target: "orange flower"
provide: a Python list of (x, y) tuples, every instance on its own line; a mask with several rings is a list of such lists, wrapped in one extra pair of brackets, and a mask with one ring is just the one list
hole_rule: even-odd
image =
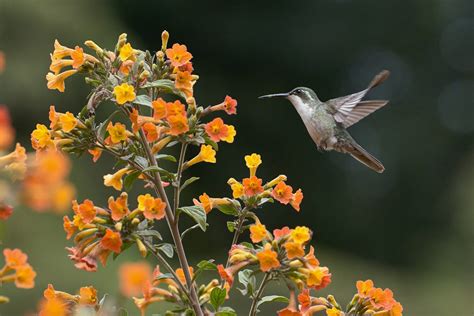
[(287, 226), (284, 227), (280, 229), (275, 229), (273, 230), (273, 234), (275, 239), (279, 239), (283, 237), (285, 237), (291, 233), (291, 229)]
[(303, 257), (304, 255), (305, 254), (303, 245), (299, 243), (293, 242), (286, 242), (284, 245), (287, 254), (287, 258), (290, 259), (292, 259), (298, 257)]
[(81, 218), (84, 223), (91, 223), (94, 219), (97, 213), (97, 212), (94, 205), (92, 201), (88, 199), (85, 199), (82, 204), (77, 204), (76, 200), (73, 201), (73, 208), (76, 214), (78, 214)]
[(178, 71), (176, 75), (175, 83), (175, 87), (180, 90), (184, 92), (187, 97), (189, 97), (193, 96), (193, 91), (194, 79), (190, 71)]
[(39, 316), (66, 316), (70, 314), (70, 310), (68, 308), (67, 304), (62, 300), (58, 298), (54, 298), (49, 299), (45, 299), (40, 302), (39, 311)]
[(187, 51), (187, 47), (185, 45), (181, 45), (176, 43), (171, 46), (173, 47), (166, 50), (166, 55), (171, 62), (172, 66), (175, 67), (179, 67), (184, 65), (189, 62), (192, 58), (192, 54)]
[(185, 133), (190, 130), (189, 129), (188, 122), (186, 116), (182, 115), (173, 115), (168, 117), (168, 121), (170, 125), (170, 129), (168, 132), (168, 134), (176, 136)]
[(143, 214), (148, 220), (152, 220), (154, 219), (159, 220), (165, 217), (165, 213), (166, 203), (163, 202), (160, 198), (156, 198), (155, 200), (154, 198), (154, 203), (153, 207), (148, 209), (144, 210)]
[(3, 250), (3, 253), (5, 258), (5, 262), (8, 267), (13, 269), (17, 269), (19, 267), (23, 266), (28, 263), (27, 262), (28, 256), (19, 249), (14, 249), (12, 250), (8, 248), (7, 248)]
[(205, 211), (207, 215), (212, 209), (213, 207), (212, 199), (205, 193), (203, 193), (203, 194), (199, 196), (199, 201), (195, 200), (194, 199), (194, 204), (196, 205), (200, 205)]
[(102, 153), (102, 149), (98, 147), (94, 147), (93, 149), (89, 149), (88, 152), (92, 155), (92, 159), (94, 163), (97, 162), (100, 157)]
[(295, 210), (299, 212), (300, 210), (300, 205), (303, 199), (303, 194), (301, 190), (302, 189), (298, 189), (293, 195), (292, 199), (290, 200), (290, 204)]
[(358, 295), (362, 298), (366, 298), (370, 296), (370, 294), (369, 294), (374, 288), (374, 284), (372, 280), (368, 279), (369, 280), (363, 281), (360, 280), (356, 282), (357, 292), (358, 290)]
[(95, 288), (91, 286), (86, 286), (88, 287), (81, 287), (79, 291), (79, 304), (86, 305), (96, 305), (98, 301), (97, 295), (97, 291)]
[(305, 256), (305, 258), (308, 264), (314, 267), (319, 265), (320, 264), (318, 259), (315, 257), (314, 252), (314, 247), (312, 246), (310, 246), (310, 251)]
[(147, 141), (151, 143), (152, 142), (154, 142), (158, 140), (160, 136), (160, 130), (155, 124), (151, 122), (144, 123), (142, 127), (146, 137)]
[(227, 114), (231, 115), (233, 114), (237, 114), (237, 109), (236, 111), (237, 104), (237, 100), (227, 95), (226, 96), (224, 102), (224, 108)]
[(6, 149), (10, 147), (14, 140), (14, 137), (15, 133), (13, 127), (12, 127), (9, 113), (7, 107), (3, 105), (0, 105), (0, 135), (2, 135), (2, 137), (0, 137), (0, 150)]
[(341, 316), (343, 315), (341, 311), (335, 307), (333, 307), (329, 309), (326, 309), (326, 315), (329, 316)]
[(393, 298), (393, 292), (389, 289), (388, 289), (375, 288), (370, 291), (370, 302), (377, 310), (378, 308), (386, 310), (390, 310), (395, 302)]
[(0, 73), (1, 73), (5, 70), (6, 62), (5, 54), (4, 52), (0, 50)]
[(243, 179), (244, 193), (248, 196), (253, 196), (262, 193), (264, 190), (262, 184), (262, 179), (257, 178), (256, 176), (251, 176), (253, 177)]
[(4, 220), (8, 219), (12, 214), (13, 212), (13, 207), (9, 205), (1, 204), (0, 205), (0, 220)]
[(250, 226), (249, 231), (250, 229), (250, 237), (253, 243), (258, 243), (262, 241), (263, 240), (268, 238), (268, 233), (265, 226), (259, 222), (254, 223), (256, 224)]
[(206, 132), (213, 141), (218, 142), (221, 140), (225, 139), (228, 135), (228, 127), (223, 121), (221, 118), (215, 118), (215, 119), (205, 125), (205, 130)]
[(71, 51), (70, 56), (71, 57), (73, 61), (72, 66), (75, 70), (76, 69), (80, 67), (84, 64), (85, 58), (85, 56), (82, 48), (78, 46), (77, 45), (73, 51)]
[(73, 236), (77, 229), (77, 228), (69, 218), (68, 216), (64, 216), (63, 219), (63, 227), (67, 235), (66, 238), (69, 239)]
[(167, 116), (181, 115), (186, 116), (186, 114), (185, 105), (183, 104), (178, 100), (175, 101), (166, 103), (166, 110)]
[(317, 290), (319, 290), (326, 287), (327, 285), (331, 283), (331, 274), (329, 273), (329, 269), (326, 267), (314, 267), (316, 268), (310, 270), (308, 274), (306, 282), (308, 286), (313, 288)]
[[(184, 274), (184, 270), (182, 268), (178, 268), (176, 271), (176, 274), (178, 278), (182, 284), (186, 284), (186, 279)], [(189, 269), (189, 273), (192, 279), (194, 275), (194, 270), (192, 266), (190, 266)]]
[(166, 117), (167, 115), (167, 102), (165, 101), (161, 98), (159, 98), (159, 99), (152, 101), (153, 113), (153, 118), (156, 120), (160, 120)]
[(36, 273), (32, 267), (28, 264), (23, 265), (16, 268), (16, 272), (15, 283), (16, 287), (21, 288), (29, 289), (33, 288), (35, 284), (34, 281), (36, 277)]
[(108, 141), (109, 139), (112, 144), (116, 144), (119, 143), (128, 139), (127, 132), (126, 128), (124, 124), (118, 123), (113, 124), (110, 121), (107, 127), (107, 132), (109, 133), (109, 137), (107, 139)]
[(282, 181), (277, 184), (274, 188), (271, 194), (273, 198), (274, 198), (278, 201), (283, 204), (288, 204), (293, 197), (292, 191), (292, 187), (288, 185), (287, 185)]
[(127, 297), (139, 296), (142, 292), (142, 290), (147, 281), (151, 281), (152, 277), (152, 273), (150, 265), (147, 262), (143, 261), (142, 262), (124, 263), (119, 269), (119, 275), (120, 289), (122, 294)]
[(52, 90), (56, 89), (61, 92), (64, 92), (65, 88), (65, 85), (64, 80), (78, 72), (76, 71), (78, 70), (68, 70), (58, 74), (54, 74), (50, 72), (46, 75), (47, 85), (48, 89)]
[(111, 211), (111, 217), (114, 221), (118, 221), (120, 220), (126, 215), (130, 212), (128, 208), (128, 195), (126, 192), (122, 192), (120, 196), (115, 200), (111, 195), (108, 200), (108, 206)]
[(123, 62), (122, 62), (119, 68), (119, 71), (126, 76), (130, 73), (131, 70), (134, 63), (135, 62), (131, 60), (127, 60)]
[(272, 268), (276, 268), (280, 267), (280, 263), (278, 259), (277, 260), (278, 255), (275, 251), (271, 250), (271, 246), (270, 244), (266, 244), (263, 250), (257, 253), (256, 255), (260, 264), (260, 269), (264, 272), (270, 271)]
[(104, 237), (103, 237), (100, 242), (101, 246), (105, 249), (110, 250), (116, 253), (120, 253), (121, 251), (122, 244), (122, 240), (119, 232), (115, 232), (107, 227)]

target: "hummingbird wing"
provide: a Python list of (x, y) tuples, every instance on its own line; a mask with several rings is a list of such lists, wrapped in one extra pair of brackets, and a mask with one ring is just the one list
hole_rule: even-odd
[[(389, 101), (366, 101), (371, 103), (367, 103), (363, 104), (361, 101), (364, 96), (373, 88), (380, 84), (388, 78), (390, 71), (384, 70), (377, 75), (376, 75), (365, 90), (349, 95), (329, 100), (326, 102), (332, 110), (331, 112), (337, 122), (341, 123), (346, 127), (350, 126), (379, 108), (386, 104)], [(361, 108), (360, 111), (356, 111), (360, 104)], [(355, 113), (351, 116), (352, 111)]]

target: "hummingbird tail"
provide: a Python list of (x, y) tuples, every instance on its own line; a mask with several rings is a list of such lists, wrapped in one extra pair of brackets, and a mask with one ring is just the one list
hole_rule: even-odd
[(382, 163), (377, 159), (370, 154), (364, 149), (359, 145), (355, 142), (352, 147), (352, 150), (349, 152), (351, 156), (368, 167), (375, 171), (379, 173), (382, 173), (385, 169)]

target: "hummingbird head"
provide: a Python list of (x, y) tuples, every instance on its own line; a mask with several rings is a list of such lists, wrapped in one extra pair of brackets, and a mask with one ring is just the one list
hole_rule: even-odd
[(291, 92), (283, 93), (273, 94), (261, 96), (259, 97), (260, 99), (276, 97), (282, 97), (286, 98), (292, 102), (293, 104), (298, 103), (302, 103), (307, 104), (311, 102), (312, 101), (319, 101), (319, 100), (316, 94), (312, 89), (305, 87), (297, 87), (290, 91)]

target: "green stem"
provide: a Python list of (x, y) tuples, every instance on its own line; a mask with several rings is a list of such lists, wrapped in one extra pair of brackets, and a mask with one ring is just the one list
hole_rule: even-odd
[(257, 305), (260, 300), (266, 285), (270, 279), (270, 273), (266, 273), (263, 278), (261, 282), (257, 292), (253, 299), (251, 307), (249, 312), (249, 316), (255, 316), (257, 313)]
[[(179, 158), (177, 171), (176, 176), (176, 181), (174, 191), (174, 200), (173, 211), (175, 215), (180, 203), (181, 180), (182, 176), (183, 168), (185, 157), (187, 147), (187, 143), (182, 143), (180, 154)], [(178, 224), (179, 219), (177, 218), (176, 218), (175, 223), (176, 227)]]

